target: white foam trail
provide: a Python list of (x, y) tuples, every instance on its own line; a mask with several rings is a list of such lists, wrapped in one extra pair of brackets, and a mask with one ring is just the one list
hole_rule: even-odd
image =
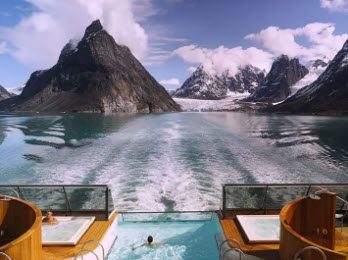
[(41, 137), (33, 136), (26, 136), (26, 140), (28, 140), (36, 142), (45, 142), (53, 144), (59, 144), (57, 145), (64, 144), (65, 144), (65, 140), (61, 138), (53, 136), (39, 136)]
[[(308, 125), (296, 124), (284, 117), (284, 126), (275, 119), (268, 117), (257, 116), (245, 122), (245, 114), (231, 113), (206, 113), (167, 114), (137, 117), (126, 123), (116, 132), (109, 134), (102, 138), (82, 141), (86, 144), (82, 147), (67, 147), (57, 150), (53, 149), (45, 155), (45, 163), (37, 164), (33, 168), (39, 183), (102, 183), (110, 185), (116, 207), (122, 210), (158, 211), (169, 210), (194, 210), (217, 209), (221, 206), (221, 185), (225, 183), (248, 182), (307, 182), (312, 180), (321, 181), (330, 181), (342, 173), (342, 169), (335, 168), (316, 158), (326, 149), (317, 144), (317, 137), (310, 136)], [(280, 125), (276, 132), (272, 132), (272, 119)], [(285, 145), (277, 146), (275, 140)], [(323, 174), (330, 171), (335, 173), (331, 175)], [(69, 143), (76, 143), (72, 139)]]
[(65, 133), (60, 131), (45, 131), (42, 133), (55, 136), (65, 136)]

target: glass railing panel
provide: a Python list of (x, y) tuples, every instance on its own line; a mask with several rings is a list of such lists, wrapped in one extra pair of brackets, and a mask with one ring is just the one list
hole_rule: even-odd
[(288, 186), (269, 186), (267, 192), (265, 207), (267, 209), (280, 209), (288, 203), (296, 199), (306, 196), (309, 187), (308, 185), (300, 186), (296, 186), (290, 185)]
[[(76, 187), (70, 187), (65, 187), (65, 188), (70, 205), (71, 210), (75, 211), (96, 210), (106, 210), (106, 187)], [(110, 204), (109, 198), (108, 201)]]
[(259, 209), (263, 207), (266, 193), (266, 186), (225, 186), (225, 205), (227, 209)]
[(19, 198), (20, 196), (17, 188), (15, 187), (0, 187), (0, 194), (14, 197), (18, 197)]
[(135, 212), (131, 213), (121, 213), (121, 221), (124, 222), (176, 222), (197, 221), (210, 221), (218, 216), (213, 212), (157, 212), (159, 213), (153, 212)]
[(23, 199), (31, 202), (37, 206), (42, 210), (67, 210), (68, 208), (67, 202), (62, 187), (20, 187), (20, 193)]

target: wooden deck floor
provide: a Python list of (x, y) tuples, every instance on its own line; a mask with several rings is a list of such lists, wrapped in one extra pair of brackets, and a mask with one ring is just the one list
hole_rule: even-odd
[[(59, 260), (68, 258), (76, 256), (80, 251), (82, 246), (86, 241), (91, 240), (95, 240), (99, 241), (103, 238), (105, 233), (112, 223), (115, 218), (117, 217), (117, 213), (113, 213), (109, 220), (98, 220), (94, 221), (94, 222), (83, 236), (79, 242), (76, 246), (43, 246), (43, 260)], [(96, 248), (97, 244), (90, 244), (86, 245), (86, 249), (92, 250)]]
[(347, 258), (348, 256), (348, 227), (344, 227), (343, 229), (340, 228), (336, 228), (335, 240), (335, 250), (345, 254), (347, 254)]
[[(241, 245), (241, 249), (245, 252), (259, 252), (263, 251), (268, 252), (277, 252), (279, 249), (279, 244), (249, 244), (245, 239), (241, 233), (234, 219), (225, 219), (220, 221), (221, 225), (223, 229), (226, 239), (236, 239)], [(343, 229), (339, 228), (336, 228), (336, 235), (335, 250), (343, 253), (348, 254), (348, 227), (344, 227)], [(231, 244), (231, 246), (235, 247), (235, 244)]]

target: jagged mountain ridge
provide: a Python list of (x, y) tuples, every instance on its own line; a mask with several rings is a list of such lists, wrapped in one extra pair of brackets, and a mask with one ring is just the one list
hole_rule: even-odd
[(239, 69), (238, 73), (234, 76), (230, 76), (228, 70), (220, 75), (213, 75), (206, 71), (204, 67), (201, 64), (183, 84), (181, 87), (174, 92), (173, 96), (179, 98), (187, 98), (211, 100), (223, 99), (227, 96), (229, 92), (236, 92), (240, 93), (247, 92), (252, 93), (260, 82), (262, 82), (265, 76), (265, 72), (253, 66), (249, 65)]
[(273, 63), (270, 71), (267, 75), (264, 81), (257, 88), (255, 92), (247, 98), (246, 97), (245, 101), (259, 102), (278, 102), (283, 100), (287, 98), (291, 93), (291, 86), (293, 85), (307, 75), (309, 71), (306, 67), (301, 64), (297, 58), (289, 59), (289, 57), (285, 55), (280, 55)]
[(302, 113), (348, 113), (348, 40), (347, 40), (340, 51), (336, 55), (332, 61), (329, 64), (324, 72), (314, 82), (298, 91), (296, 94), (287, 99), (282, 103), (275, 106), (268, 110), (279, 112)]
[(0, 101), (8, 99), (16, 95), (14, 95), (14, 94), (7, 91), (4, 87), (0, 85)]
[(324, 60), (316, 59), (318, 60), (311, 61), (307, 66), (309, 72), (301, 79), (293, 85), (291, 87), (291, 93), (289, 97), (304, 87), (310, 84), (316, 80), (325, 70), (328, 65), (329, 64), (323, 61)]
[(86, 111), (91, 112), (152, 112), (179, 111), (180, 107), (172, 99), (165, 89), (152, 77), (132, 54), (128, 48), (117, 44), (111, 35), (109, 35), (104, 29), (98, 19), (87, 28), (83, 37), (77, 45), (70, 42), (63, 48), (56, 65), (47, 70), (37, 71), (32, 74), (20, 95), (0, 103), (0, 109), (20, 111), (37, 111), (54, 112), (67, 111), (82, 112)]

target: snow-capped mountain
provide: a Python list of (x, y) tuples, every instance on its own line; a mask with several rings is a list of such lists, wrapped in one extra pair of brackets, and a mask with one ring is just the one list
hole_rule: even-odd
[(348, 113), (348, 39), (344, 45), (317, 80), (301, 89), (294, 95), (287, 99), (282, 103), (275, 106), (270, 110), (277, 111), (300, 113), (325, 113), (329, 112), (336, 113)]
[(256, 90), (255, 92), (246, 99), (246, 101), (259, 102), (278, 102), (283, 100), (287, 98), (291, 93), (291, 87), (308, 74), (308, 69), (300, 63), (297, 58), (289, 59), (289, 57), (285, 55), (280, 55), (273, 63), (270, 71), (267, 75), (265, 79)]
[(15, 95), (9, 92), (3, 87), (0, 85), (0, 101), (3, 100), (10, 98), (14, 96)]
[(231, 92), (242, 93), (248, 92), (252, 93), (259, 84), (264, 80), (265, 72), (253, 66), (249, 65), (239, 69), (238, 73), (234, 76), (230, 76), (230, 72), (226, 71), (219, 75), (213, 75), (206, 71), (204, 67), (201, 65), (196, 70), (184, 83), (180, 88), (176, 90), (173, 96), (179, 98), (187, 98), (198, 99), (213, 100), (222, 99), (228, 96)]
[(14, 94), (15, 95), (20, 95), (22, 92), (25, 86), (25, 84), (21, 87), (13, 88), (9, 89), (8, 87), (7, 91)]
[(309, 71), (309, 73), (295, 84), (291, 86), (291, 95), (295, 94), (297, 91), (310, 84), (313, 82), (324, 72), (328, 65), (329, 64), (319, 59), (316, 60), (311, 62), (307, 67)]
[(49, 69), (33, 72), (20, 95), (0, 102), (0, 110), (9, 111), (62, 112), (99, 112), (103, 113), (124, 112), (133, 112), (149, 113), (158, 112), (181, 111), (180, 107), (173, 100), (164, 88), (156, 81), (131, 52), (128, 47), (117, 44), (113, 37), (105, 30), (99, 20), (95, 20), (86, 28), (84, 36), (78, 43), (71, 41), (64, 47), (57, 63)]

